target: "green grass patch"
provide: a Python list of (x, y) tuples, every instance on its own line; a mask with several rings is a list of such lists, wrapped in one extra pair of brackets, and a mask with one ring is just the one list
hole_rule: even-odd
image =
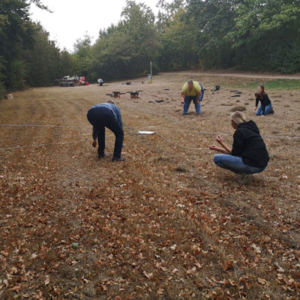
[(268, 90), (283, 90), (287, 89), (291, 90), (300, 89), (300, 80), (292, 79), (279, 79), (277, 80), (269, 80), (257, 81), (257, 80), (250, 82), (242, 84), (240, 84), (236, 87), (245, 88), (250, 88), (255, 89), (260, 84), (264, 85), (267, 91)]

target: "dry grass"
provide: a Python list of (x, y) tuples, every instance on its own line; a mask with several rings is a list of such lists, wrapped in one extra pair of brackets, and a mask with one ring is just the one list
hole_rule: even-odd
[[(1, 124), (21, 124), (58, 125), (62, 127), (0, 127), (0, 228), (0, 299), (254, 299), (299, 299), (300, 257), (299, 240), (299, 192), (300, 180), (299, 139), (279, 138), (283, 136), (300, 136), (300, 91), (268, 90), (269, 95), (274, 104), (275, 116), (256, 118), (253, 111), (255, 91), (245, 88), (240, 98), (231, 98), (230, 88), (251, 82), (259, 79), (192, 75), (195, 79), (200, 80), (207, 89), (203, 104), (203, 115), (197, 117), (192, 106), (188, 116), (181, 116), (180, 87), (192, 74), (181, 73), (158, 75), (152, 85), (126, 87), (117, 83), (103, 87), (93, 86), (77, 88), (44, 88), (15, 93), (15, 100), (5, 100), (0, 103)], [(214, 133), (230, 133), (223, 138), (230, 144), (232, 131), (228, 117), (233, 106), (245, 105), (247, 114), (256, 121), (264, 136), (271, 155), (270, 165), (264, 173), (258, 175), (246, 186), (239, 186), (234, 175), (215, 167), (212, 161), (213, 154), (207, 147), (214, 142)], [(133, 89), (144, 90), (139, 100), (130, 100), (127, 94), (115, 102), (122, 110), (126, 134), (124, 153), (126, 163), (114, 164), (110, 162), (114, 141), (112, 134), (107, 135), (108, 158), (100, 161), (96, 159), (96, 152), (91, 147), (91, 129), (86, 119), (86, 112), (93, 104), (104, 102), (111, 98), (104, 95), (118, 89), (123, 93)], [(78, 141), (83, 139), (87, 142), (18, 149), (1, 149), (7, 147)], [(153, 125), (158, 134), (151, 136), (138, 136), (136, 132)], [(222, 91), (214, 93), (209, 91), (218, 83)], [(72, 248), (73, 243), (79, 243), (77, 250)]]

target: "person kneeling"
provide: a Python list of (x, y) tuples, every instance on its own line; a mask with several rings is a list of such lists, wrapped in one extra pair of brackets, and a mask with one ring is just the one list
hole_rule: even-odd
[(214, 145), (209, 148), (213, 150), (224, 154), (218, 154), (214, 156), (214, 160), (215, 164), (222, 168), (229, 170), (235, 173), (240, 174), (242, 178), (239, 182), (243, 184), (246, 183), (250, 175), (263, 172), (267, 167), (269, 160), (269, 155), (265, 144), (257, 126), (252, 120), (247, 122), (244, 114), (240, 112), (231, 113), (231, 125), (236, 130), (233, 137), (234, 138), (233, 147), (231, 148), (226, 145), (220, 135), (217, 136), (217, 142), (223, 147), (221, 148)]
[[(265, 92), (265, 89), (263, 85), (259, 85), (258, 88), (258, 93), (255, 94), (256, 99), (256, 103), (254, 111), (255, 111), (257, 116), (264, 116), (270, 114), (274, 114), (273, 106), (272, 105), (271, 101), (268, 96)], [(258, 105), (260, 101), (261, 105), (259, 108)]]
[(99, 86), (103, 86), (104, 82), (100, 77), (98, 80), (98, 82)]

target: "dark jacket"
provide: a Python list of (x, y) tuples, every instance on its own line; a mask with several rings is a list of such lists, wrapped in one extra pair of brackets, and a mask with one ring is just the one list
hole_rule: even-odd
[[(122, 121), (121, 112), (119, 108), (115, 105), (110, 103), (104, 103), (102, 104), (95, 105), (90, 109), (99, 109), (99, 114), (101, 114), (101, 110), (102, 108), (109, 109), (113, 114), (118, 124), (122, 131), (123, 131), (123, 125)], [(98, 130), (94, 125), (93, 128), (93, 138), (94, 140), (97, 138), (98, 134)], [(101, 118), (101, 115), (100, 116)]]
[(265, 94), (261, 96), (259, 95), (257, 95), (256, 100), (256, 108), (258, 105), (260, 101), (261, 103), (261, 105), (263, 109), (263, 115), (265, 115), (265, 107), (271, 104), (271, 102), (267, 94), (265, 92)]
[(242, 157), (244, 164), (254, 167), (261, 168), (266, 167), (268, 163), (269, 159), (268, 150), (267, 152), (266, 146), (260, 134), (259, 130), (257, 126), (253, 121), (243, 123), (239, 124), (235, 132), (234, 136), (234, 141), (232, 151), (232, 155)]

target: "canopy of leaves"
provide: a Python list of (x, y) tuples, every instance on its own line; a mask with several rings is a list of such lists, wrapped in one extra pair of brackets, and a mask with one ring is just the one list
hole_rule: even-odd
[(49, 34), (38, 24), (33, 23), (30, 19), (29, 9), (32, 2), (41, 9), (50, 10), (39, 0), (24, 1), (20, 0), (2, 0), (0, 4), (0, 99), (2, 98), (6, 90), (14, 90), (21, 89), (27, 85), (36, 86), (44, 86), (53, 85), (55, 79), (60, 77), (67, 72), (75, 72), (77, 66), (75, 57), (65, 51), (61, 51), (54, 42), (49, 39)]
[(130, 78), (145, 75), (149, 72), (149, 61), (154, 62), (154, 71), (168, 71), (194, 69), (235, 68), (244, 70), (269, 71), (292, 73), (300, 71), (300, 1), (290, 0), (203, 0), (177, 0), (169, 1), (161, 0), (157, 3), (160, 8), (157, 18), (148, 6), (128, 0), (122, 12), (119, 23), (99, 32), (99, 36), (94, 44), (88, 34), (76, 41), (73, 53), (58, 49), (55, 43), (49, 39), (49, 34), (39, 25), (31, 22), (29, 12), (30, 5), (36, 5), (42, 9), (50, 11), (40, 0), (1, 0), (0, 5), (0, 98), (5, 88), (9, 90), (20, 89), (26, 85), (41, 86), (54, 84), (54, 79), (66, 75), (85, 75), (91, 83), (100, 77), (106, 80)]
[[(299, 58), (299, 19), (300, 1), (282, 0), (265, 1), (261, 0), (247, 0), (243, 1), (233, 0), (210, 0), (200, 1), (194, 0), (174, 1), (170, 4), (162, 0), (159, 3), (166, 13), (159, 17), (165, 24), (162, 36), (163, 46), (161, 67), (165, 70), (183, 69), (196, 67), (211, 68), (226, 68), (233, 67), (245, 70), (272, 71), (287, 73), (300, 71)], [(178, 7), (182, 7), (183, 11), (178, 12)], [(182, 31), (178, 28), (180, 23)], [(176, 62), (179, 57), (180, 63)]]
[(113, 25), (104, 31), (100, 31), (99, 38), (91, 48), (91, 53), (85, 57), (90, 57), (89, 63), (85, 62), (85, 68), (88, 64), (90, 67), (89, 71), (96, 76), (100, 76), (107, 79), (114, 79), (135, 77), (149, 72), (149, 61), (155, 61), (159, 53), (161, 46), (161, 39), (156, 27), (154, 15), (150, 8), (143, 4), (137, 4), (133, 1), (127, 1), (127, 5), (122, 14), (122, 19), (117, 26)]
[(226, 34), (226, 40), (231, 42), (233, 51), (236, 55), (236, 64), (244, 68), (252, 68), (272, 71), (289, 72), (296, 72), (300, 70), (299, 60), (300, 56), (298, 51), (300, 34), (299, 30), (300, 22), (300, 1), (282, 0), (269, 1), (255, 0), (249, 0), (235, 5), (235, 12), (234, 27)]

